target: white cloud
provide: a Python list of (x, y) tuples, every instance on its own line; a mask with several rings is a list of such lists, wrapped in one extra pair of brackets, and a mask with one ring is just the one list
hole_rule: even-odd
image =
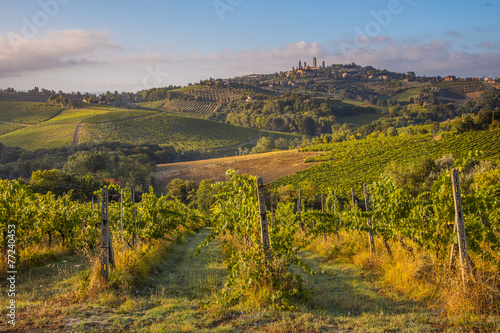
[(481, 76), (487, 73), (495, 73), (500, 74), (500, 54), (495, 52), (466, 52), (462, 50), (456, 50), (452, 43), (437, 39), (431, 42), (420, 44), (389, 43), (382, 45), (371, 42), (366, 43), (359, 47), (351, 45), (347, 49), (346, 53), (339, 52), (331, 54), (331, 59), (337, 62), (355, 62), (362, 65), (372, 65), (379, 68), (385, 68), (396, 71), (405, 72), (411, 70), (419, 74), (436, 75), (454, 74), (465, 77), (470, 76)]
[(18, 75), (23, 72), (41, 70), (60, 68), (90, 64), (102, 63), (102, 61), (95, 56), (94, 52), (98, 50), (111, 50), (115, 51), (121, 49), (118, 45), (110, 41), (107, 32), (103, 31), (66, 30), (62, 31), (52, 31), (38, 39), (36, 38), (25, 38), (19, 35), (12, 33), (7, 34), (7, 36), (0, 36), (0, 77)]

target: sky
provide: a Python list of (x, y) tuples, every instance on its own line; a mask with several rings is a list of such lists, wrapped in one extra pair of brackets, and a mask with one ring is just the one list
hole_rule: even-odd
[(209, 78), (228, 78), (255, 73), (272, 73), (289, 70), (301, 60), (312, 64), (313, 56), (329, 65), (352, 63), (405, 73), (412, 70), (420, 76), (500, 77), (500, 0), (194, 0), (0, 0), (0, 89), (12, 87), (18, 90), (27, 90), (35, 87), (68, 92), (136, 91), (171, 85), (185, 85)]

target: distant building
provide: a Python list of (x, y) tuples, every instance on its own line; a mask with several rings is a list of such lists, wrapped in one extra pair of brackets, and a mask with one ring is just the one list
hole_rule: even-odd
[(489, 77), (485, 77), (484, 80), (485, 83), (494, 83), (495, 81), (495, 80)]
[(444, 78), (443, 81), (446, 82), (452, 82), (456, 80), (456, 77), (454, 76), (448, 76)]
[(315, 56), (313, 59), (313, 68), (317, 68), (317, 59)]
[(300, 59), (299, 62), (299, 67), (297, 68), (301, 69), (302, 68), (302, 64)]
[(326, 66), (326, 62), (324, 61), (322, 61), (322, 67), (325, 68)]

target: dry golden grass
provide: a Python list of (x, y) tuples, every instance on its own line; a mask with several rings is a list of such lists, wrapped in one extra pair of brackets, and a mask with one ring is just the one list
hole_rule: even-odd
[(307, 168), (318, 163), (304, 163), (305, 159), (312, 156), (316, 156), (318, 152), (279, 151), (281, 152), (275, 152), (252, 155), (228, 157), (222, 158), (158, 165), (154, 176), (160, 185), (166, 185), (173, 179), (177, 178), (199, 182), (204, 179), (212, 179), (218, 181), (226, 180), (226, 170), (231, 169), (237, 170), (241, 173), (248, 173), (258, 175), (267, 183)]
[(470, 256), (476, 268), (474, 273), (469, 277), (465, 289), (463, 286), (460, 267), (457, 263), (450, 269), (444, 260), (437, 261), (433, 252), (419, 246), (411, 241), (405, 240), (406, 246), (413, 248), (413, 255), (398, 242), (388, 241), (392, 254), (392, 258), (387, 252), (380, 238), (375, 238), (376, 255), (372, 257), (369, 250), (366, 234), (359, 232), (340, 232), (339, 236), (340, 240), (334, 235), (326, 237), (326, 241), (321, 238), (312, 243), (308, 249), (338, 262), (347, 261), (365, 269), (379, 281), (387, 293), (396, 298), (403, 298), (418, 302), (431, 309), (440, 309), (440, 315), (451, 316), (496, 315), (500, 314), (500, 275), (497, 267), (477, 256)]

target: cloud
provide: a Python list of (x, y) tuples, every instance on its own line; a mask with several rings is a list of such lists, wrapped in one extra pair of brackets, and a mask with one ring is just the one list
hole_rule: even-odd
[(464, 77), (490, 75), (494, 73), (500, 74), (500, 53), (491, 52), (497, 46), (486, 42), (479, 45), (490, 52), (465, 52), (469, 49), (457, 50), (455, 45), (451, 42), (438, 39), (425, 43), (414, 40), (398, 41), (389, 37), (380, 36), (371, 38), (366, 37), (362, 40), (347, 41), (333, 40), (324, 44), (302, 41), (295, 43), (286, 44), (279, 48), (239, 50), (226, 49), (218, 53), (206, 54), (198, 53), (175, 56), (171, 55), (158, 57), (161, 62), (183, 64), (213, 72), (212, 76), (219, 77), (228, 77), (251, 73), (270, 73), (290, 69), (298, 64), (298, 60), (312, 64), (312, 58), (317, 57), (319, 65), (324, 60), (327, 64), (338, 63), (349, 63), (354, 62), (364, 66), (370, 65), (380, 68), (401, 72), (414, 71), (421, 75), (445, 75), (452, 74)]
[(345, 62), (355, 62), (362, 65), (371, 65), (380, 68), (384, 68), (395, 71), (405, 72), (411, 70), (423, 75), (444, 75), (448, 73), (465, 77), (472, 76), (481, 76), (485, 73), (496, 73), (500, 74), (500, 53), (490, 52), (466, 52), (462, 50), (456, 50), (452, 43), (437, 39), (427, 43), (413, 44), (396, 43), (381, 45), (371, 42), (356, 46), (353, 43), (349, 45), (346, 40), (343, 42), (344, 48), (332, 53), (330, 58), (334, 61), (341, 61), (343, 57)]
[(0, 36), (0, 77), (18, 75), (23, 72), (61, 68), (72, 66), (78, 66), (90, 64), (97, 64), (103, 62), (93, 54), (98, 50), (116, 51), (122, 49), (118, 45), (110, 41), (107, 32), (103, 31), (66, 30), (62, 31), (52, 31), (38, 39), (36, 38), (25, 38), (14, 33), (10, 33), (5, 36)]
[(476, 45), (476, 47), (483, 48), (489, 50), (496, 50), (498, 48), (497, 44), (493, 44), (489, 42), (483, 42), (483, 43)]
[(459, 39), (461, 39), (465, 37), (462, 33), (456, 31), (448, 30), (445, 33), (445, 35), (453, 37)]

